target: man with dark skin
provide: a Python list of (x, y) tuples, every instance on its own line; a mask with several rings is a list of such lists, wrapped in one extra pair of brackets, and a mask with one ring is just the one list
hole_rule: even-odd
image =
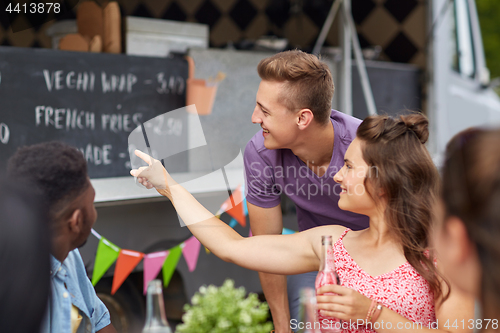
[(51, 233), (50, 277), (51, 285), (51, 294), (46, 314), (41, 329), (42, 333), (94, 332), (105, 333), (117, 333), (111, 322), (109, 312), (97, 295), (88, 277), (78, 248), (84, 245), (97, 218), (97, 213), (94, 206), (95, 191), (87, 174), (87, 166), (82, 154), (75, 148), (59, 142), (48, 142), (21, 148), (9, 159), (7, 171), (10, 178), (30, 183), (34, 191), (42, 195), (49, 211), (49, 226)]

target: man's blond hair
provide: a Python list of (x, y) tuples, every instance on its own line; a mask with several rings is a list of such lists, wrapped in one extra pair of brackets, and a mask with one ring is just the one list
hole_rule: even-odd
[(285, 89), (279, 97), (279, 102), (285, 105), (288, 109), (292, 111), (306, 108), (311, 110), (316, 121), (320, 124), (326, 124), (330, 116), (331, 110), (331, 103), (334, 91), (334, 86), (331, 72), (326, 64), (314, 55), (303, 52), (299, 50), (292, 50), (279, 53), (267, 58), (261, 60), (257, 68), (260, 79), (268, 81), (285, 82)]

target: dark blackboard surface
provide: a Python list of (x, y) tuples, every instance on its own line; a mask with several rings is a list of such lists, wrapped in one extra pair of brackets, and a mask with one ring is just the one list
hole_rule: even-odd
[[(185, 106), (185, 92), (188, 69), (187, 63), (182, 57), (164, 58), (140, 57), (121, 55), (97, 54), (51, 50), (8, 47), (0, 47), (0, 170), (5, 170), (7, 160), (19, 147), (52, 140), (59, 140), (75, 146), (83, 152), (88, 162), (90, 178), (99, 178), (128, 176), (130, 168), (127, 140), (130, 133), (140, 124), (165, 113)], [(174, 123), (162, 124), (158, 126), (177, 126), (173, 131), (162, 129), (166, 133), (171, 133), (167, 139), (170, 144), (187, 145), (187, 118), (180, 116)], [(188, 169), (188, 160), (179, 160), (170, 170), (176, 173)]]

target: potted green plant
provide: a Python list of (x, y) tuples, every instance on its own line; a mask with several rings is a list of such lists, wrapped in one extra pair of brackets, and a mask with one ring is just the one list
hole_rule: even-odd
[(227, 279), (220, 288), (212, 285), (207, 287), (203, 285), (193, 297), (191, 301), (192, 305), (186, 304), (184, 308), (183, 323), (177, 326), (175, 333), (268, 333), (272, 330), (273, 326), (271, 322), (267, 322), (268, 312), (268, 305), (264, 302), (260, 302), (256, 294), (251, 293), (245, 298), (246, 292), (243, 287), (237, 288), (234, 287), (234, 281)]

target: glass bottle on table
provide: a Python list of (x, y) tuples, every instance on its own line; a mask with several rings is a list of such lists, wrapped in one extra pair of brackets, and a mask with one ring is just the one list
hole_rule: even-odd
[(298, 333), (321, 333), (319, 324), (317, 315), (318, 317), (316, 298), (315, 291), (309, 287), (305, 287), (300, 290), (300, 296), (299, 319), (297, 325), (299, 328)]
[[(332, 236), (322, 236), (322, 245), (319, 271), (315, 281), (315, 286), (316, 290), (325, 285), (339, 285), (340, 281), (336, 272), (334, 262), (332, 240)], [(318, 312), (318, 321), (319, 321), (322, 333), (336, 333), (341, 332), (341, 323), (340, 319), (324, 316)], [(324, 295), (335, 295), (332, 293), (327, 293)]]
[(167, 321), (165, 313), (163, 295), (162, 288), (162, 284), (160, 280), (153, 280), (148, 283), (146, 302), (146, 321), (142, 333), (173, 333)]

